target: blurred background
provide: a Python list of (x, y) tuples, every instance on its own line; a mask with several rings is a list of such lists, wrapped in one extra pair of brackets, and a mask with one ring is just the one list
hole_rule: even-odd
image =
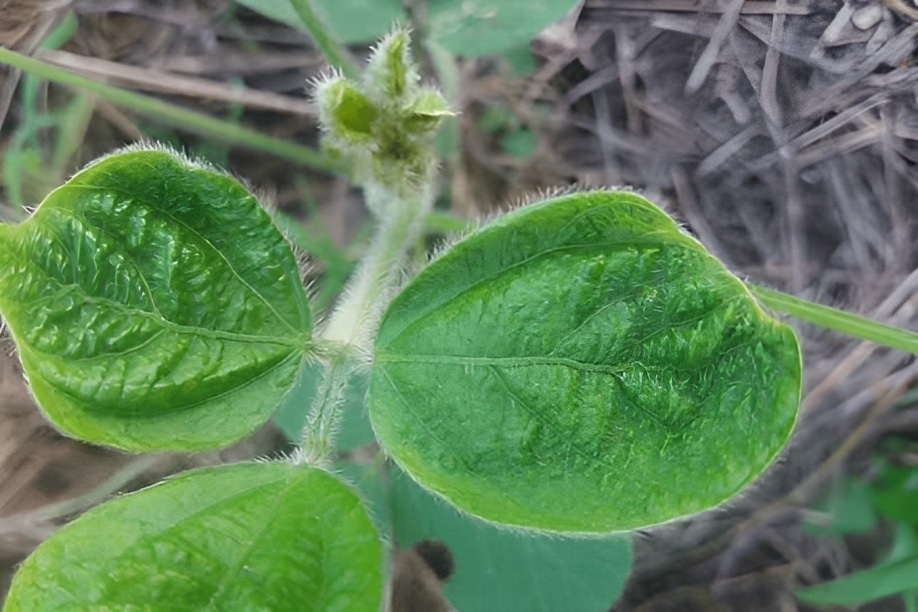
[[(428, 221), (427, 245), (543, 190), (573, 185), (633, 187), (668, 209), (739, 277), (911, 329), (918, 325), (918, 6), (911, 0), (572, 0), (381, 0), (373, 2), (317, 2), (335, 33), (359, 59), (394, 20), (412, 26), (425, 79), (439, 83), (458, 114), (438, 135), (442, 169), (437, 210)], [(852, 576), (820, 597), (840, 609), (917, 610), (918, 602), (918, 367), (911, 356), (788, 319), (800, 335), (804, 352), (805, 396), (794, 437), (777, 462), (748, 490), (722, 507), (612, 541), (542, 540), (485, 527), (442, 507), (378, 461), (357, 387), (342, 439), (342, 467), (378, 503), (381, 530), (403, 547), (427, 537), (443, 540), (457, 559), (445, 593), (457, 610), (817, 610), (794, 595), (798, 589), (842, 576)], [(308, 86), (328, 65), (282, 0), (0, 0), (0, 46), (39, 61), (21, 69), (0, 62), (0, 221), (16, 222), (85, 163), (117, 147), (143, 140), (160, 141), (226, 168), (261, 193), (276, 219), (310, 260), (306, 274), (317, 310), (328, 308), (364, 248), (370, 227), (359, 193), (322, 153)], [(8, 339), (0, 356), (0, 590), (5, 590), (16, 564), (59, 525), (119, 491), (131, 490), (188, 467), (288, 452), (308, 402), (296, 393), (273, 421), (249, 439), (219, 453), (135, 457), (66, 440), (47, 425), (30, 398)]]

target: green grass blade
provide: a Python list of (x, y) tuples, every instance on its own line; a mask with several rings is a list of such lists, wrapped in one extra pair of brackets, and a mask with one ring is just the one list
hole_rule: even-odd
[(99, 82), (67, 71), (51, 64), (0, 47), (0, 63), (6, 64), (48, 80), (90, 92), (113, 103), (127, 107), (145, 115), (183, 129), (228, 143), (264, 151), (305, 165), (318, 170), (336, 171), (335, 165), (321, 153), (312, 148), (276, 139), (253, 130), (198, 112), (187, 109), (147, 96)]
[(791, 315), (805, 321), (859, 338), (911, 353), (918, 353), (918, 333), (879, 322), (868, 318), (816, 303), (786, 293), (749, 283), (748, 288), (766, 306)]
[(290, 3), (322, 54), (331, 65), (341, 70), (343, 74), (349, 78), (357, 78), (360, 72), (350, 55), (315, 11), (312, 2), (308, 0), (290, 0)]

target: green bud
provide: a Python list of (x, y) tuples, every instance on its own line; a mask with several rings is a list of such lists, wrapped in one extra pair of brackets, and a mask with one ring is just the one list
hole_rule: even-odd
[(363, 184), (374, 183), (394, 192), (427, 180), (437, 161), (431, 145), (432, 137), (443, 118), (452, 114), (445, 99), (435, 88), (421, 87), (419, 71), (410, 54), (410, 40), (406, 30), (397, 29), (384, 38), (373, 51), (361, 82), (352, 82), (339, 75), (334, 75), (317, 84), (315, 96), (325, 134), (323, 145), (327, 151), (334, 152), (341, 161), (346, 161), (354, 179)]
[(343, 145), (351, 145), (366, 141), (371, 135), (373, 125), (380, 113), (365, 95), (343, 77), (337, 76), (317, 85), (315, 95), (322, 123), (331, 137)]
[(443, 118), (455, 115), (448, 107), (447, 102), (438, 91), (431, 89), (425, 89), (405, 108), (405, 125), (407, 129), (418, 135), (432, 134), (439, 126)]
[(395, 30), (380, 41), (371, 55), (365, 77), (368, 88), (380, 103), (393, 99), (404, 99), (412, 95), (420, 77), (410, 55), (409, 37), (405, 30)]

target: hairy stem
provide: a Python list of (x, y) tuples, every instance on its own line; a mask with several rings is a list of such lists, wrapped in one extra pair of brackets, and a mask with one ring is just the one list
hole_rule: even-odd
[(340, 70), (347, 78), (358, 78), (359, 70), (348, 52), (340, 43), (325, 23), (319, 16), (313, 6), (311, 0), (289, 0), (291, 5), (298, 15), (303, 24), (312, 37), (317, 47), (329, 63)]
[(362, 353), (370, 354), (372, 342), (383, 311), (405, 268), (409, 249), (416, 240), (422, 227), (423, 221), (432, 204), (432, 181), (428, 180), (413, 189), (406, 189), (400, 196), (380, 186), (369, 186), (366, 190), (367, 206), (372, 210), (388, 211), (386, 216), (382, 219), (367, 253), (359, 265), (345, 291), (342, 299), (336, 308), (323, 335), (325, 339), (344, 343), (352, 346)]
[(918, 353), (918, 333), (889, 325), (861, 316), (799, 298), (792, 295), (750, 283), (746, 285), (762, 303), (772, 308), (817, 325), (835, 330), (852, 336), (911, 353)]
[(330, 467), (332, 460), (333, 440), (338, 428), (348, 382), (355, 369), (353, 360), (348, 359), (343, 352), (327, 362), (322, 373), (322, 378), (311, 406), (301, 438), (299, 458), (300, 462), (321, 467)]
[[(420, 85), (416, 67), (411, 63), (408, 53), (410, 42), (405, 30), (395, 29), (374, 48), (361, 82), (333, 74), (316, 86), (316, 98), (325, 144), (349, 160), (364, 191), (366, 206), (378, 221), (371, 243), (320, 334), (322, 341), (339, 345), (341, 359), (331, 359), (303, 435), (304, 460), (326, 462), (333, 449), (333, 438), (343, 403), (347, 380), (355, 369), (370, 362), (375, 337), (384, 309), (402, 279), (412, 245), (417, 243), (425, 217), (432, 207), (434, 178), (437, 162), (432, 143), (435, 132), (443, 117), (451, 113), (439, 92)], [(301, 0), (301, 16), (306, 22), (315, 17), (308, 9), (308, 0)]]
[[(406, 263), (408, 251), (421, 230), (423, 218), (431, 207), (431, 179), (399, 197), (385, 189), (370, 186), (366, 187), (366, 196), (371, 209), (388, 211), (388, 215), (381, 220), (369, 249), (345, 289), (344, 296), (336, 308), (323, 334), (323, 343), (333, 346), (340, 342), (337, 354), (330, 356), (302, 434), (300, 461), (323, 466), (330, 462), (334, 448), (334, 438), (338, 428), (348, 382), (356, 370), (361, 367), (371, 353), (373, 339), (384, 308), (400, 278)], [(352, 355), (355, 350), (361, 359), (354, 359)]]

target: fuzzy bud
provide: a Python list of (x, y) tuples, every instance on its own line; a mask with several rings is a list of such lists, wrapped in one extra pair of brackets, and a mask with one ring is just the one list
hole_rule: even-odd
[(434, 88), (422, 86), (417, 68), (411, 59), (408, 32), (398, 29), (386, 36), (374, 49), (361, 82), (356, 83), (338, 75), (333, 75), (319, 82), (315, 88), (315, 96), (324, 133), (325, 150), (333, 151), (350, 164), (356, 174), (354, 178), (368, 187), (374, 184), (394, 193), (401, 193), (427, 180), (437, 161), (432, 144), (433, 137), (443, 118), (452, 115), (443, 96)]

